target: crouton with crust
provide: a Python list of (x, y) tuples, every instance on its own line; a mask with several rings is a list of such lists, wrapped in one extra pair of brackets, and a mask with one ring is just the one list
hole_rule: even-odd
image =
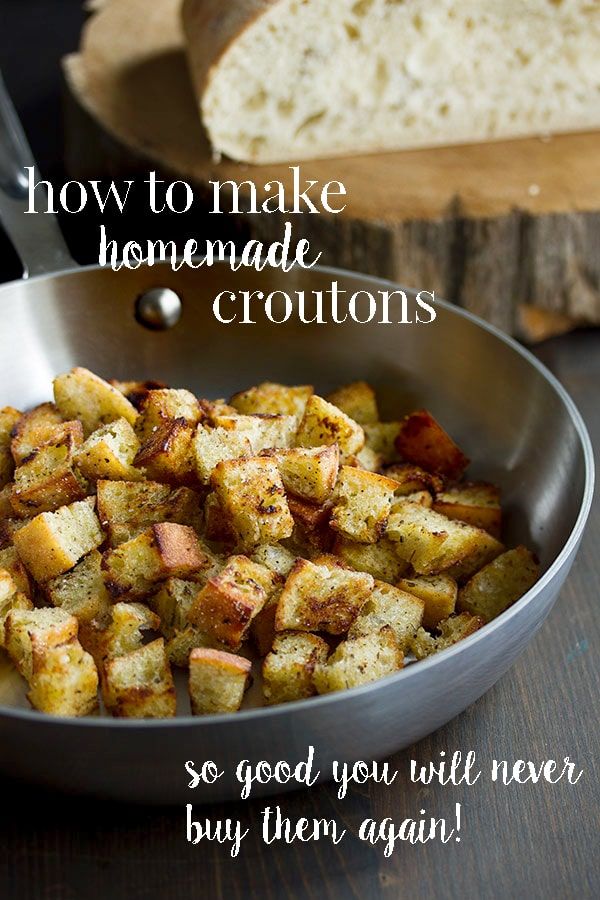
[(94, 498), (88, 498), (60, 508), (54, 512), (45, 512), (38, 515), (13, 534), (13, 542), (21, 559), (35, 580), (39, 583), (43, 583), (73, 568), (83, 556), (100, 546), (104, 539), (104, 535), (94, 508), (95, 504)]
[[(47, 402), (41, 404), (22, 414), (13, 426), (11, 436), (11, 451), (15, 464), (18, 465), (35, 450), (48, 441), (55, 439), (60, 430), (64, 420), (55, 404)], [(81, 435), (83, 439), (83, 430), (80, 423), (78, 423)]]
[(208, 484), (211, 476), (218, 463), (229, 460), (253, 456), (253, 449), (247, 432), (231, 430), (219, 426), (211, 427), (200, 425), (196, 430), (193, 440), (193, 450), (195, 467), (198, 478), (202, 484)]
[(337, 565), (315, 564), (303, 559), (298, 559), (289, 574), (279, 599), (275, 621), (276, 631), (293, 631), (324, 632), (334, 635), (340, 635), (347, 632), (372, 591), (374, 584), (373, 578), (365, 573), (352, 571)]
[(349, 466), (341, 466), (334, 496), (334, 505), (330, 522), (331, 528), (351, 540), (362, 543), (376, 543), (385, 531), (395, 489), (395, 482), (383, 476)]
[(104, 703), (108, 711), (115, 717), (142, 718), (169, 718), (176, 715), (176, 696), (173, 678), (166, 652), (164, 638), (158, 638), (152, 642), (124, 655), (114, 657), (106, 661), (102, 683), (102, 692)]
[(398, 588), (413, 595), (423, 601), (424, 606), (423, 617), (423, 627), (428, 630), (433, 630), (439, 625), (440, 621), (447, 618), (454, 613), (458, 594), (458, 588), (456, 580), (445, 574), (406, 577), (397, 582)]
[(12, 610), (29, 610), (34, 608), (30, 598), (23, 593), (19, 591), (17, 583), (8, 570), (0, 568), (0, 646), (4, 646), (5, 642), (5, 625), (7, 617)]
[(247, 659), (227, 652), (208, 648), (197, 648), (191, 651), (189, 662), (189, 679), (188, 684), (192, 715), (205, 715), (236, 712), (241, 706), (245, 691), (250, 683), (251, 664)]
[(263, 382), (263, 383), (236, 394), (231, 398), (230, 403), (237, 411), (243, 414), (266, 414), (302, 416), (308, 400), (314, 391), (313, 386), (287, 386), (271, 382)]
[(142, 444), (149, 439), (156, 430), (167, 423), (182, 418), (186, 424), (193, 428), (200, 422), (203, 416), (199, 401), (190, 391), (183, 389), (166, 389), (150, 390), (142, 400), (140, 406), (140, 413), (135, 425), (136, 434)]
[(105, 660), (124, 655), (142, 647), (145, 631), (158, 631), (160, 627), (160, 618), (144, 604), (137, 602), (126, 602), (120, 601), (109, 607), (104, 614), (93, 620), (80, 622), (79, 638), (83, 646), (92, 655), (100, 670)]
[(59, 645), (47, 646), (35, 633), (32, 637), (33, 662), (27, 697), (33, 708), (50, 715), (66, 717), (79, 717), (89, 715), (95, 712), (98, 706), (98, 673), (93, 658), (82, 647), (77, 638)]
[(33, 654), (32, 641), (36, 638), (38, 651), (45, 647), (49, 647), (67, 643), (78, 636), (78, 623), (75, 617), (60, 609), (48, 608), (14, 608), (7, 614), (4, 626), (5, 633), (4, 646), (20, 674), (29, 681), (32, 675), (33, 663)]
[(291, 535), (294, 523), (288, 506), (282, 481), (276, 464), (271, 458), (253, 457), (246, 459), (231, 460), (218, 463), (211, 477), (211, 483), (224, 513), (236, 536), (241, 549), (252, 549), (262, 543), (273, 543)]
[(51, 604), (77, 617), (80, 623), (89, 621), (107, 614), (112, 604), (104, 582), (101, 566), (102, 554), (96, 550), (92, 550), (71, 570), (47, 582), (44, 586), (45, 595)]
[(148, 478), (174, 485), (193, 485), (196, 481), (196, 471), (193, 442), (194, 428), (188, 424), (183, 417), (166, 421), (157, 426), (143, 442), (134, 459), (134, 465), (138, 468), (143, 469)]
[(450, 647), (479, 630), (486, 623), (480, 617), (464, 612), (457, 615), (453, 615), (440, 622), (434, 636), (423, 628), (419, 629), (414, 637), (409, 643), (409, 648), (416, 658), (420, 660)]
[(358, 381), (343, 386), (330, 393), (326, 399), (360, 425), (371, 425), (377, 423), (379, 419), (375, 390), (367, 383), (363, 381)]
[(110, 481), (102, 480), (97, 483), (97, 498), (98, 514), (103, 527), (107, 530), (110, 546), (115, 547), (135, 537), (152, 525), (164, 522), (174, 522), (192, 527), (199, 532), (201, 523), (201, 503), (199, 495), (187, 487), (174, 488), (170, 486), (151, 481), (134, 482), (128, 481)]
[(304, 500), (317, 504), (323, 504), (331, 496), (337, 480), (339, 467), (339, 450), (336, 444), (328, 446), (305, 448), (296, 448), (275, 451), (272, 457), (275, 461), (279, 470), (286, 491)]
[(373, 682), (399, 671), (403, 666), (403, 654), (393, 630), (387, 625), (379, 630), (355, 638), (342, 641), (326, 663), (316, 666), (313, 678), (315, 686), (319, 694), (349, 689)]
[(450, 487), (438, 492), (433, 505), (433, 509), (451, 519), (459, 520), (483, 529), (500, 540), (502, 516), (500, 502), (500, 491), (496, 486), (483, 482), (474, 482)]
[(366, 544), (353, 541), (339, 535), (336, 539), (332, 549), (333, 554), (342, 560), (345, 564), (358, 571), (366, 572), (379, 580), (393, 584), (406, 573), (409, 567), (408, 563), (401, 559), (396, 552), (395, 544), (387, 538), (383, 538), (372, 544)]
[(43, 445), (22, 461), (15, 470), (12, 492), (10, 499), (15, 515), (22, 518), (27, 518), (43, 512), (51, 512), (71, 503), (84, 499), (88, 492), (88, 485), (86, 480), (74, 466), (72, 438), (68, 437), (55, 444)]
[(469, 463), (468, 459), (443, 428), (427, 410), (418, 410), (405, 418), (395, 442), (396, 448), (405, 461), (415, 464), (430, 472), (453, 479), (459, 478)]
[(444, 482), (440, 476), (426, 471), (418, 466), (411, 463), (397, 463), (387, 467), (385, 473), (387, 477), (397, 482), (396, 494), (400, 497), (410, 495), (417, 492), (426, 491), (434, 495), (443, 490)]
[(398, 641), (399, 647), (404, 650), (408, 642), (416, 633), (422, 622), (424, 606), (423, 601), (413, 595), (385, 582), (375, 581), (374, 589), (363, 606), (348, 632), (348, 638), (355, 638), (377, 632), (385, 626), (391, 627)]
[(308, 698), (316, 693), (313, 681), (313, 675), (317, 666), (325, 663), (329, 654), (329, 646), (325, 640), (314, 634), (298, 632), (280, 633), (275, 638), (271, 649), (262, 664), (263, 694), (267, 703), (272, 705)]
[(56, 406), (64, 420), (79, 420), (83, 426), (84, 436), (87, 437), (100, 426), (124, 417), (133, 426), (139, 414), (122, 393), (98, 376), (84, 368), (76, 367), (68, 373), (58, 376), (54, 381), (54, 394)]
[(140, 447), (135, 431), (125, 418), (120, 418), (95, 430), (74, 454), (75, 465), (85, 478), (95, 482), (102, 479), (134, 481), (140, 480), (144, 477), (142, 472), (134, 466), (134, 461)]
[(500, 555), (473, 575), (470, 579), (460, 590), (458, 596), (458, 609), (489, 621), (498, 616), (527, 592), (539, 578), (539, 564), (536, 556), (524, 546), (519, 546)]
[(175, 523), (163, 522), (150, 527), (135, 538), (105, 552), (101, 563), (106, 586), (113, 597), (127, 596), (133, 598), (141, 598), (149, 594), (155, 584), (170, 577), (183, 578), (200, 574), (212, 561), (203, 549), (195, 532), (190, 527)]

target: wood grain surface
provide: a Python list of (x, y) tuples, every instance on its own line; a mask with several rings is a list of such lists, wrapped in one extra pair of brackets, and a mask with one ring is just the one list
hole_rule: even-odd
[[(541, 334), (556, 333), (574, 321), (600, 323), (600, 260), (597, 250), (600, 227), (600, 182), (597, 177), (600, 132), (314, 161), (301, 165), (305, 176), (322, 182), (342, 180), (348, 190), (348, 207), (341, 215), (295, 216), (296, 238), (306, 237), (323, 253), (323, 263), (358, 270), (432, 290), (512, 332), (539, 337), (541, 309), (546, 315)], [(213, 158), (201, 123), (187, 68), (179, 16), (180, 0), (165, 0), (149, 6), (146, 0), (107, 0), (84, 28), (79, 51), (63, 61), (67, 88), (67, 152), (70, 175), (80, 179), (141, 173), (155, 167), (174, 178), (189, 180), (208, 204), (208, 181), (253, 179), (261, 192), (263, 184), (279, 180), (289, 188), (292, 178), (289, 165), (253, 166)], [(247, 236), (270, 242), (281, 239), (284, 215), (237, 216)], [(530, 308), (539, 310), (535, 324), (530, 323)]]
[[(234, 817), (253, 828), (233, 861), (226, 846), (185, 843), (185, 810), (123, 807), (47, 794), (7, 780), (0, 782), (3, 810), (0, 831), (0, 895), (6, 900), (186, 900), (190, 898), (290, 900), (438, 900), (521, 900), (565, 900), (600, 897), (599, 833), (600, 825), (599, 697), (598, 650), (600, 631), (600, 505), (596, 502), (579, 555), (556, 606), (541, 631), (511, 671), (481, 700), (434, 735), (391, 759), (391, 766), (406, 774), (411, 757), (423, 764), (445, 752), (474, 750), (483, 768), (493, 759), (561, 759), (567, 755), (585, 772), (578, 784), (499, 786), (482, 777), (474, 787), (417, 787), (405, 776), (392, 785), (356, 788), (341, 802), (330, 785), (268, 801), (241, 802), (195, 812), (217, 818)], [(398, 844), (392, 858), (348, 835), (337, 848), (328, 842), (265, 846), (260, 838), (260, 814), (267, 802), (279, 802), (285, 816), (334, 817), (351, 833), (365, 817), (401, 821), (425, 808), (430, 815), (452, 817), (455, 801), (464, 805), (461, 843)], [(595, 448), (600, 447), (600, 332), (579, 332), (543, 344), (538, 353), (571, 392), (589, 426)], [(102, 766), (102, 759), (89, 759), (89, 765)]]

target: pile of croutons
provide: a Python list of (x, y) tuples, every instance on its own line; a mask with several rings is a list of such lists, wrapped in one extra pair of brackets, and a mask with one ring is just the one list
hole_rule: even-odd
[(0, 642), (29, 687), (27, 697), (34, 708), (53, 715), (82, 716), (103, 708), (117, 717), (171, 717), (177, 712), (172, 667), (187, 668), (191, 712), (196, 715), (236, 712), (241, 706), (258, 659), (265, 703), (276, 704), (366, 684), (400, 670), (406, 658), (419, 660), (470, 635), (522, 596), (539, 576), (536, 557), (524, 547), (508, 550), (502, 545), (499, 491), (490, 484), (463, 481), (468, 459), (430, 414), (422, 409), (394, 422), (380, 422), (374, 390), (362, 381), (341, 388), (324, 399), (310, 387), (264, 383), (235, 395), (229, 402), (199, 399), (190, 392), (156, 383), (107, 382), (81, 367), (54, 380), (54, 400), (24, 413), (9, 407), (0, 411)]

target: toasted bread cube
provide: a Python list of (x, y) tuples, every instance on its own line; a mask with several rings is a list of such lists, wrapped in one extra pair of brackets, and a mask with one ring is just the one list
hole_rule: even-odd
[(196, 482), (193, 443), (194, 430), (182, 417), (161, 423), (144, 441), (134, 460), (135, 467), (144, 469), (149, 478), (175, 485), (192, 484)]
[(397, 555), (394, 543), (386, 538), (382, 538), (374, 544), (365, 544), (352, 541), (338, 535), (331, 551), (346, 564), (358, 571), (366, 572), (379, 580), (394, 584), (409, 568), (408, 564)]
[(411, 463), (397, 463), (388, 467), (385, 474), (389, 478), (397, 482), (396, 495), (400, 497), (426, 491), (435, 495), (443, 490), (444, 482), (440, 476), (429, 472)]
[(266, 603), (253, 619), (250, 626), (250, 632), (252, 640), (259, 656), (264, 658), (272, 647), (276, 635), (275, 622), (277, 612), (277, 608), (282, 589), (282, 586), (278, 586), (268, 597)]
[(326, 400), (345, 413), (352, 419), (361, 425), (374, 424), (378, 422), (379, 418), (375, 391), (369, 384), (363, 381), (358, 381), (343, 386), (334, 391), (327, 396)]
[(403, 655), (394, 632), (388, 625), (379, 630), (351, 639), (345, 640), (340, 644), (327, 662), (316, 666), (313, 677), (314, 684), (319, 694), (348, 689), (376, 681), (400, 670), (403, 666)]
[(18, 586), (16, 581), (8, 570), (0, 568), (0, 646), (4, 646), (5, 642), (5, 624), (9, 613), (13, 610), (28, 610), (34, 607), (29, 597), (19, 591)]
[[(465, 553), (462, 558), (445, 569), (445, 573), (456, 580), (460, 586), (470, 579), (475, 573), (505, 551), (504, 545), (487, 532), (480, 529), (473, 529), (477, 533), (471, 537), (469, 552)], [(455, 538), (464, 542), (464, 534), (457, 532)], [(460, 522), (456, 522), (464, 528), (472, 527)]]
[(74, 454), (75, 463), (80, 472), (87, 478), (95, 482), (102, 479), (135, 481), (143, 479), (143, 473), (134, 467), (134, 460), (140, 447), (135, 431), (125, 418), (120, 418), (95, 430)]
[(249, 440), (252, 450), (251, 455), (257, 455), (263, 450), (275, 448), (290, 448), (294, 443), (298, 422), (296, 417), (279, 415), (243, 415), (235, 412), (235, 414), (214, 416), (213, 421), (214, 426), (232, 435), (237, 435), (239, 440), (243, 436)]
[(94, 509), (94, 498), (87, 498), (51, 512), (43, 512), (26, 524), (13, 535), (13, 541), (20, 557), (36, 581), (43, 583), (69, 570), (84, 556), (103, 542), (104, 536)]
[(365, 446), (372, 452), (378, 455), (382, 460), (384, 464), (390, 464), (395, 462), (400, 459), (395, 443), (401, 428), (401, 422), (394, 421), (392, 422), (378, 422), (371, 424), (365, 424), (363, 427), (365, 434)]
[(397, 504), (388, 521), (387, 536), (396, 543), (397, 551), (401, 558), (410, 563), (417, 574), (437, 574), (443, 571), (456, 578), (452, 567), (459, 566), (468, 571), (474, 565), (476, 570), (502, 551), (502, 545), (482, 530), (447, 518), (419, 504), (405, 501)]
[(48, 441), (56, 438), (57, 431), (63, 423), (63, 418), (54, 403), (47, 402), (39, 405), (23, 414), (12, 427), (11, 452), (17, 466), (35, 450)]
[(142, 603), (120, 601), (109, 607), (106, 612), (93, 620), (80, 622), (79, 639), (83, 646), (93, 657), (100, 670), (105, 660), (125, 655), (141, 647), (145, 631), (158, 631), (160, 627), (160, 618)]
[(212, 475), (211, 482), (221, 506), (236, 535), (240, 548), (251, 549), (262, 543), (271, 543), (290, 536), (293, 529), (293, 523), (278, 468), (272, 459), (261, 457), (219, 462)]
[(449, 487), (444, 491), (438, 492), (433, 505), (434, 510), (449, 518), (462, 521), (484, 530), (499, 540), (501, 532), (501, 521), (500, 492), (498, 488), (488, 483), (480, 482)]
[(15, 583), (17, 590), (22, 593), (31, 598), (33, 595), (33, 582), (26, 568), (22, 562), (14, 546), (10, 546), (0, 551), (0, 569), (7, 571)]
[(170, 577), (182, 577), (197, 575), (210, 564), (210, 558), (203, 550), (193, 528), (175, 523), (164, 522), (152, 526), (133, 539), (105, 552), (102, 562), (105, 583), (113, 598), (126, 595), (132, 598), (142, 598), (151, 592), (153, 585)]
[(308, 400), (296, 437), (296, 444), (301, 447), (318, 447), (338, 444), (342, 461), (359, 452), (364, 445), (365, 437), (362, 427), (339, 409), (314, 393)]
[(76, 616), (80, 623), (89, 621), (106, 615), (110, 609), (111, 601), (105, 585), (101, 569), (102, 555), (96, 549), (87, 555), (71, 570), (51, 580), (45, 584), (45, 594), (52, 605)]
[(165, 639), (171, 639), (175, 633), (184, 629), (189, 626), (188, 613), (201, 589), (197, 582), (172, 577), (163, 582), (156, 594), (148, 601), (151, 607), (160, 618), (160, 630)]
[(500, 555), (477, 572), (460, 590), (458, 597), (458, 609), (480, 617), (487, 622), (498, 616), (527, 592), (539, 578), (539, 564), (535, 555), (522, 545)]
[(273, 458), (277, 464), (286, 491), (291, 493), (302, 499), (318, 504), (322, 504), (331, 496), (337, 480), (339, 467), (339, 450), (336, 444), (329, 446), (280, 450), (274, 454)]
[(346, 461), (347, 465), (351, 466), (371, 472), (378, 472), (383, 466), (385, 462), (383, 455), (377, 453), (366, 445), (356, 454), (348, 457)]
[(115, 547), (137, 536), (151, 525), (163, 522), (174, 522), (192, 527), (199, 532), (201, 519), (200, 497), (194, 491), (186, 487), (172, 488), (167, 485), (149, 481), (137, 482), (115, 481), (98, 481), (97, 488), (98, 514), (101, 522), (108, 532), (110, 546)]
[(247, 659), (219, 650), (204, 648), (197, 648), (191, 651), (189, 662), (189, 693), (193, 715), (205, 715), (236, 712), (241, 706), (244, 694), (250, 680), (251, 664)]
[(405, 417), (395, 444), (398, 451), (406, 461), (411, 462), (433, 473), (455, 479), (460, 477), (469, 463), (468, 459), (443, 428), (427, 410), (419, 410)]
[(374, 584), (372, 577), (365, 573), (351, 571), (340, 566), (318, 565), (298, 558), (287, 579), (279, 600), (275, 620), (276, 631), (292, 631), (325, 632), (335, 635), (345, 634), (348, 630), (372, 591)]
[(437, 631), (437, 636), (433, 636), (423, 628), (418, 629), (416, 635), (409, 643), (409, 647), (418, 661), (428, 656), (446, 649), (479, 630), (485, 624), (484, 620), (477, 616), (473, 616), (469, 613), (464, 612), (458, 615), (453, 615), (440, 622)]
[(334, 496), (334, 504), (330, 524), (333, 529), (351, 540), (362, 543), (376, 543), (384, 533), (394, 495), (395, 482), (380, 475), (348, 466), (342, 466), (338, 479)]
[(67, 717), (80, 717), (94, 713), (98, 706), (98, 673), (93, 658), (82, 647), (77, 638), (56, 646), (47, 646), (35, 633), (31, 638), (33, 650), (33, 664), (27, 697), (33, 708), (50, 715)]
[(0, 489), (9, 483), (12, 477), (14, 469), (14, 460), (11, 451), (12, 432), (22, 415), (19, 411), (12, 407), (5, 407), (0, 410)]
[(196, 472), (201, 483), (207, 484), (210, 480), (211, 475), (218, 463), (229, 460), (252, 456), (253, 451), (249, 436), (247, 432), (228, 429), (221, 427), (208, 427), (200, 425), (197, 429), (193, 441), (193, 449)]
[(135, 408), (139, 411), (143, 402), (150, 391), (162, 389), (169, 387), (164, 382), (151, 380), (141, 381), (119, 381), (115, 379), (110, 379), (109, 383), (123, 394)]
[(182, 629), (175, 631), (173, 635), (166, 641), (166, 651), (170, 664), (179, 668), (185, 668), (189, 666), (190, 655), (192, 651), (198, 648), (218, 648), (224, 646), (194, 626), (189, 625)]
[(204, 508), (204, 537), (211, 542), (222, 545), (230, 549), (236, 545), (237, 541), (237, 537), (229, 520), (225, 515), (219, 500), (215, 492), (210, 492), (206, 498)]
[(268, 704), (278, 704), (303, 699), (314, 695), (316, 691), (313, 682), (313, 674), (317, 666), (326, 663), (330, 648), (324, 639), (309, 633), (291, 632), (277, 635), (274, 640), (272, 648), (263, 662), (262, 669), (264, 698)]
[(7, 614), (4, 625), (5, 634), (4, 645), (17, 670), (29, 681), (33, 671), (33, 657), (32, 640), (36, 639), (38, 649), (64, 644), (78, 637), (78, 623), (76, 618), (62, 610), (50, 608), (13, 608)]
[(404, 650), (410, 638), (414, 637), (423, 620), (424, 604), (422, 600), (404, 591), (385, 582), (375, 581), (375, 587), (348, 632), (348, 638), (354, 638), (377, 632), (385, 626), (391, 627), (398, 641), (400, 648)]
[(225, 644), (233, 649), (238, 649), (249, 630), (252, 620), (264, 606), (270, 593), (275, 589), (278, 579), (270, 570), (241, 555), (230, 557), (221, 572), (209, 579), (200, 591), (188, 613), (189, 622), (214, 640)]
[(312, 386), (295, 386), (291, 387), (271, 382), (266, 382), (237, 394), (232, 397), (230, 403), (241, 414), (260, 414), (289, 415), (299, 417), (303, 415), (307, 402), (314, 390)]
[(141, 403), (141, 411), (136, 424), (136, 432), (141, 443), (149, 439), (160, 426), (178, 419), (183, 419), (187, 425), (193, 428), (199, 423), (202, 417), (202, 412), (199, 401), (190, 391), (183, 389), (161, 389), (148, 392)]
[(296, 556), (280, 544), (266, 544), (258, 547), (252, 555), (252, 560), (264, 566), (274, 573), (284, 578), (288, 575), (296, 560)]
[(108, 660), (105, 664), (102, 685), (103, 700), (108, 711), (115, 717), (144, 718), (168, 718), (176, 715), (176, 699), (175, 688), (163, 638), (159, 638), (154, 641), (122, 656), (118, 656)]
[(433, 508), (433, 496), (426, 490), (422, 490), (402, 496), (400, 500), (395, 500), (392, 504), (390, 513), (392, 514), (402, 509), (402, 504), (405, 502), (411, 502), (429, 509)]
[(61, 507), (85, 498), (88, 492), (87, 482), (73, 466), (73, 449), (71, 439), (67, 438), (56, 444), (43, 445), (23, 461), (15, 470), (11, 502), (15, 515), (25, 518), (44, 512), (52, 512)]
[(424, 605), (423, 618), (423, 627), (431, 631), (439, 625), (440, 621), (447, 618), (454, 613), (458, 594), (458, 587), (456, 581), (446, 574), (437, 574), (439, 575), (406, 577), (400, 580), (397, 585), (401, 590), (413, 595), (423, 601)]
[(102, 425), (124, 417), (132, 426), (139, 415), (130, 402), (115, 388), (98, 376), (84, 368), (76, 367), (68, 373), (57, 377), (54, 381), (54, 394), (56, 406), (64, 419), (77, 419), (82, 423), (85, 438)]

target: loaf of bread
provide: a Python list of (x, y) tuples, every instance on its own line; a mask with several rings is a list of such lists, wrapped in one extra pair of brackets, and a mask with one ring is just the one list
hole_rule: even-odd
[(192, 75), (202, 117), (215, 152), (243, 161), (262, 163), (511, 138), (555, 132), (586, 130), (600, 127), (600, 2), (593, 0), (423, 0), (238, 0), (229, 4), (219, 0), (183, 0), (183, 20)]

